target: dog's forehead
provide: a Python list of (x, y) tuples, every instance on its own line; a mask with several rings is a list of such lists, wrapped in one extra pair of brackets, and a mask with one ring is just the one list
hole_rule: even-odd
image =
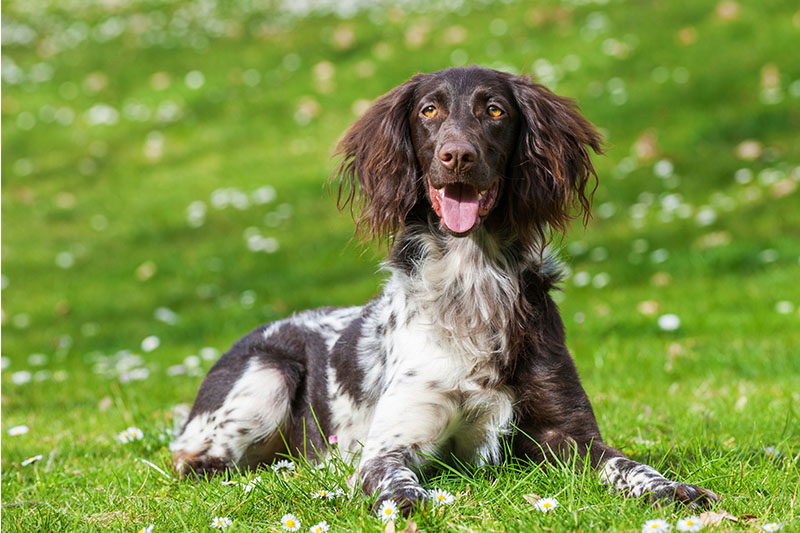
[(510, 98), (512, 94), (507, 75), (497, 71), (478, 67), (457, 67), (422, 75), (416, 93), (417, 99), (420, 100), (434, 93), (453, 97), (462, 96), (468, 96), (480, 92), (499, 97)]

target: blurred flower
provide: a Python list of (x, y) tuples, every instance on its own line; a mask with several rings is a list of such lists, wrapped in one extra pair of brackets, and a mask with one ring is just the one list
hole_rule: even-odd
[(160, 346), (160, 339), (156, 336), (152, 335), (145, 338), (141, 341), (141, 349), (145, 352), (152, 352)]
[(762, 448), (762, 450), (766, 456), (770, 459), (774, 459), (782, 457), (782, 453), (776, 448), (772, 446), (769, 446)]
[(8, 436), (18, 436), (26, 434), (30, 431), (29, 427), (25, 425), (18, 425), (8, 429)]
[(745, 140), (736, 146), (736, 154), (738, 158), (745, 160), (754, 160), (759, 158), (763, 151), (761, 143), (755, 140)]
[(140, 529), (137, 533), (153, 533), (154, 529), (154, 524), (151, 524), (147, 526)]
[(671, 531), (671, 525), (664, 520), (660, 519), (654, 519), (652, 520), (648, 520), (642, 527), (642, 533), (665, 533)]
[(187, 87), (192, 90), (197, 90), (201, 88), (205, 83), (205, 77), (202, 72), (195, 70), (188, 72), (184, 79), (184, 82)]
[(676, 526), (676, 530), (684, 532), (691, 532), (698, 531), (704, 528), (700, 518), (693, 516), (685, 518), (678, 520)]
[(779, 523), (769, 523), (761, 526), (761, 528), (765, 531), (775, 531), (779, 530), (783, 528), (783, 525)]
[(310, 527), (309, 531), (311, 532), (309, 533), (321, 533), (329, 531), (330, 527), (325, 520), (320, 522)]
[(210, 527), (215, 528), (224, 529), (232, 525), (233, 523), (231, 519), (227, 517), (214, 517), (211, 522)]
[(677, 315), (673, 314), (663, 314), (658, 319), (658, 324), (659, 328), (665, 331), (673, 331), (677, 330), (680, 326), (680, 319)]
[(40, 455), (33, 456), (26, 459), (21, 462), (21, 466), (27, 466), (35, 462), (42, 460), (43, 456), (42, 454), (38, 454)]
[(272, 465), (272, 468), (275, 473), (286, 473), (294, 471), (296, 468), (294, 463), (288, 460), (280, 460)]
[(121, 432), (117, 436), (117, 440), (123, 443), (127, 443), (143, 439), (143, 434), (142, 430), (136, 427), (128, 427), (127, 429)]

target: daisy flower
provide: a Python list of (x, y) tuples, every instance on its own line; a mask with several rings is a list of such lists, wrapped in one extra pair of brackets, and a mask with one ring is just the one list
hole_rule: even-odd
[(281, 519), (282, 526), (284, 530), (292, 531), (296, 531), (300, 528), (301, 524), (299, 520), (291, 513), (286, 513)]
[(773, 459), (780, 458), (782, 455), (780, 451), (776, 448), (772, 446), (767, 446), (769, 447), (763, 447), (762, 449), (763, 453), (767, 456), (768, 459)]
[(642, 533), (665, 533), (671, 531), (671, 525), (664, 520), (660, 519), (653, 519), (645, 522), (645, 523), (642, 527)]
[(453, 503), (455, 498), (452, 494), (445, 490), (439, 489), (435, 489), (428, 492), (433, 501), (434, 505), (449, 505)]
[(333, 499), (344, 496), (344, 492), (342, 489), (338, 488), (332, 491), (328, 491), (327, 498), (329, 499)]
[(44, 456), (41, 454), (27, 458), (21, 462), (21, 466), (27, 466), (35, 462), (40, 461), (43, 457)]
[(215, 517), (212, 519), (211, 526), (212, 528), (216, 528), (223, 529), (228, 527), (232, 525), (233, 523), (231, 519), (227, 517)]
[(117, 440), (123, 443), (127, 443), (143, 439), (143, 434), (142, 430), (136, 427), (128, 427), (127, 429), (121, 432), (117, 436)]
[(243, 487), (243, 489), (245, 493), (249, 492), (255, 487), (257, 483), (261, 481), (261, 478), (258, 476), (247, 482)]
[(316, 499), (320, 498), (324, 498), (331, 499), (331, 492), (326, 489), (321, 489), (317, 490), (312, 493), (312, 498)]
[(237, 481), (233, 480), (223, 480), (225, 481), (221, 481), (221, 485), (224, 486), (226, 486), (237, 485)]
[(329, 531), (330, 527), (327, 523), (326, 521), (322, 521), (319, 523), (314, 525), (309, 529), (310, 533), (323, 533)]
[(761, 526), (761, 528), (765, 531), (775, 531), (779, 530), (783, 528), (783, 525), (779, 523), (769, 523)]
[(397, 505), (394, 501), (390, 500), (385, 500), (381, 505), (378, 512), (379, 517), (385, 522), (393, 520), (399, 515)]
[(328, 437), (328, 441), (329, 445), (334, 446), (337, 444), (338, 444), (338, 436), (336, 435), (331, 435), (329, 436)]
[(554, 498), (547, 497), (549, 498), (542, 498), (535, 502), (534, 506), (538, 509), (544, 513), (548, 512), (552, 510), (559, 505), (559, 502)]
[(25, 425), (19, 425), (8, 429), (8, 436), (18, 436), (23, 435), (29, 432), (29, 427)]
[(703, 523), (702, 525), (701, 519), (695, 516), (691, 516), (683, 519), (681, 519), (677, 522), (676, 529), (683, 532), (691, 532), (698, 531), (703, 528)]
[(141, 529), (136, 533), (153, 533), (154, 528), (154, 524), (151, 524)]
[(295, 467), (294, 463), (288, 460), (280, 460), (272, 465), (272, 468), (275, 473), (290, 472), (294, 471), (296, 467)]

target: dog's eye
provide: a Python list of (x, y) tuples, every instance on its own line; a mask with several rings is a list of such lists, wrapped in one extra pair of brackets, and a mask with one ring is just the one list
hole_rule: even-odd
[(495, 118), (499, 117), (504, 114), (503, 110), (498, 107), (495, 105), (489, 105), (487, 109), (487, 111), (490, 116)]
[(438, 109), (434, 106), (433, 105), (429, 105), (422, 110), (422, 114), (427, 117), (431, 118), (435, 117), (438, 113)]

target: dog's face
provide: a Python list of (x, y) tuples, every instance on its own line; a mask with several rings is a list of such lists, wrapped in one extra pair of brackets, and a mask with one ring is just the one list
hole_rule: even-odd
[(528, 247), (546, 242), (549, 230), (563, 231), (574, 214), (588, 215), (591, 192), (585, 189), (590, 177), (595, 176), (587, 148), (600, 152), (601, 135), (578, 111), (574, 103), (523, 77), (471, 66), (418, 75), (383, 96), (345, 133), (337, 148), (344, 158), (333, 178), (339, 178), (339, 206), (361, 207), (356, 226), (369, 237), (390, 237), (403, 229), (412, 217), (419, 220), (421, 203), (439, 219), (441, 229), (454, 236), (467, 236), (483, 226), (488, 232)]
[(443, 229), (457, 236), (463, 236), (475, 229), (494, 207), (511, 157), (515, 149), (519, 128), (519, 115), (510, 85), (487, 70), (473, 70), (466, 77), (458, 70), (447, 70), (423, 77), (416, 88), (409, 123), (412, 142), (424, 184), (424, 192)]

